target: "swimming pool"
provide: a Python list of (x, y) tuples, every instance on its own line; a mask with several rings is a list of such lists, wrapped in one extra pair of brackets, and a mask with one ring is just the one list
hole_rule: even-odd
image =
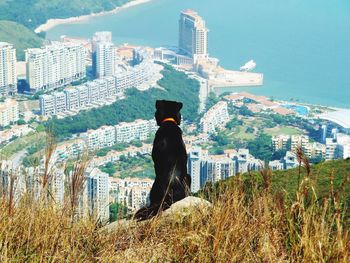
[(290, 104), (284, 104), (286, 105), (281, 105), (285, 108), (290, 109), (294, 111), (298, 114), (304, 116), (308, 115), (309, 111), (309, 108), (305, 106)]

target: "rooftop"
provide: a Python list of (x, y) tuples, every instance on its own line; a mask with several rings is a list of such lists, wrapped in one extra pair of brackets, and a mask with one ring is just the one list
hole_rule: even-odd
[(11, 46), (12, 48), (13, 45), (9, 43), (5, 42), (1, 42), (0, 40), (0, 47), (4, 47)]
[(346, 129), (350, 129), (350, 109), (341, 109), (343, 110), (339, 110), (332, 112), (325, 113), (320, 115), (319, 118), (321, 119), (330, 121)]

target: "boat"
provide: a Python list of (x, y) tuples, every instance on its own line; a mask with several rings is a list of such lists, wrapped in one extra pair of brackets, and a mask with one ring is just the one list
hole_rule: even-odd
[(256, 65), (256, 62), (253, 60), (251, 60), (247, 62), (244, 66), (240, 67), (241, 72), (242, 71), (246, 71), (244, 72), (250, 71), (254, 69), (255, 69)]

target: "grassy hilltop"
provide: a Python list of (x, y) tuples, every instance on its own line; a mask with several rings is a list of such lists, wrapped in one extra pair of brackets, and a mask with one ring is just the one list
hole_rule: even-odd
[[(349, 228), (344, 219), (345, 206), (344, 200), (349, 199), (349, 190), (348, 185), (350, 160), (326, 162), (315, 167), (308, 173), (308, 167), (301, 168), (300, 185), (298, 189), (294, 189), (295, 183), (299, 175), (299, 169), (273, 173), (266, 171), (257, 174), (237, 176), (219, 184), (214, 188), (209, 188), (202, 194), (212, 202), (213, 208), (205, 211), (195, 210), (185, 217), (179, 215), (168, 219), (161, 217), (140, 224), (123, 227), (114, 226), (113, 230), (104, 230), (92, 219), (77, 221), (71, 219), (74, 212), (74, 193), (66, 197), (66, 205), (61, 209), (57, 209), (49, 195), (44, 194), (41, 202), (32, 202), (29, 195), (22, 199), (16, 208), (4, 197), (0, 203), (0, 257), (2, 261), (33, 262), (43, 261), (70, 262), (350, 262), (350, 243)], [(329, 179), (328, 185), (319, 183), (314, 178)], [(79, 163), (75, 170), (78, 174), (83, 164)], [(333, 178), (339, 182), (332, 187)], [(322, 194), (314, 194), (322, 189)]]

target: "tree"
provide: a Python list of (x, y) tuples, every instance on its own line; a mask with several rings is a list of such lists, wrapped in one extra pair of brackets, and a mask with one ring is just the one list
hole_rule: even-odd
[(276, 151), (275, 151), (272, 156), (272, 160), (280, 160), (284, 157), (285, 157), (287, 150), (285, 149), (280, 149)]
[(262, 160), (266, 161), (270, 161), (272, 158), (272, 150), (271, 139), (272, 137), (264, 133), (262, 133), (262, 134), (253, 140), (248, 142), (248, 148), (251, 154), (255, 157)]
[(127, 207), (119, 203), (115, 202), (115, 203), (110, 204), (109, 208), (110, 214), (110, 223), (117, 221), (118, 219), (122, 219), (126, 217), (128, 209), (127, 208)]
[(25, 120), (21, 119), (20, 118), (17, 122), (18, 125), (25, 125), (26, 124)]
[(248, 107), (244, 105), (241, 107), (240, 106), (239, 112), (241, 115), (246, 116), (252, 116), (254, 115), (252, 111), (248, 109)]
[(214, 92), (210, 92), (208, 95), (208, 96), (206, 100), (205, 106), (205, 110), (207, 111), (212, 107), (219, 102), (219, 99)]
[(246, 133), (254, 133), (254, 128), (249, 126), (249, 127), (246, 128)]

